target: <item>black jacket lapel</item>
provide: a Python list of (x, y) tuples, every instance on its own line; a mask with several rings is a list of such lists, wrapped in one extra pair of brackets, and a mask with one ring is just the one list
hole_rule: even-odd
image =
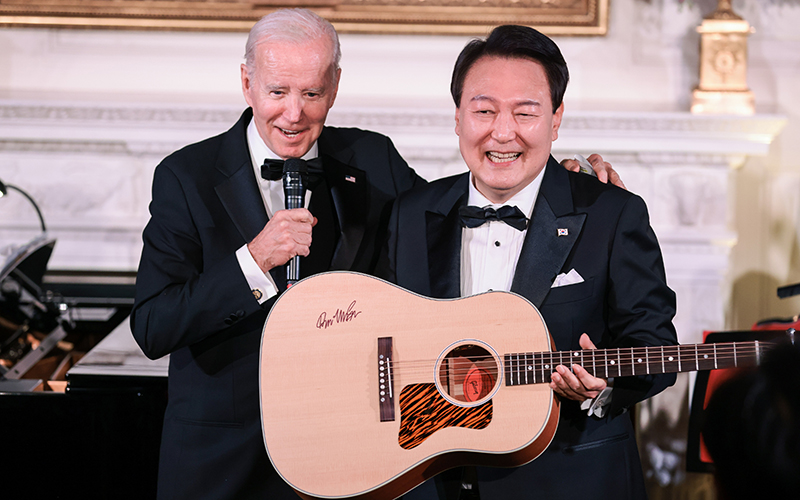
[(244, 240), (249, 243), (263, 229), (268, 219), (262, 198), (257, 186), (254, 181), (254, 174), (249, 160), (238, 172), (215, 188), (221, 202)]
[(585, 214), (575, 214), (567, 171), (551, 157), (544, 171), (544, 176), (534, 208), (531, 220), (521, 252), (510, 291), (519, 293), (527, 298), (539, 308), (549, 292), (554, 280), (570, 253), (581, 232), (586, 216)]
[(426, 235), (431, 296), (438, 298), (454, 298), (460, 296), (460, 280), (462, 229), (459, 221), (458, 208), (467, 203), (469, 174), (463, 174), (442, 197), (440, 203), (431, 211), (426, 212)]
[[(251, 242), (266, 225), (268, 218), (258, 183), (253, 169), (246, 138), (246, 130), (252, 115), (252, 110), (248, 108), (234, 127), (226, 133), (225, 143), (222, 149), (223, 153), (220, 157), (215, 167), (228, 178), (216, 186), (215, 190), (226, 211), (245, 242)], [(285, 266), (279, 266), (269, 271), (280, 291), (285, 289)]]
[(226, 134), (221, 154), (215, 167), (228, 178), (215, 187), (216, 192), (229, 216), (245, 241), (249, 242), (261, 231), (268, 220), (264, 204), (251, 162), (246, 136), (246, 130), (253, 112), (249, 108), (243, 114), (238, 122)]
[(333, 256), (331, 264), (331, 269), (351, 269), (356, 258), (365, 234), (367, 217), (369, 209), (369, 194), (365, 172), (357, 168), (345, 164), (325, 154), (322, 158), (327, 180), (329, 186), (338, 224), (340, 229), (339, 238)]

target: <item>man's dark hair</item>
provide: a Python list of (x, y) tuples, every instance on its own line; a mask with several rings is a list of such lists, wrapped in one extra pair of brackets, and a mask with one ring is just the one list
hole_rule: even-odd
[(455, 65), (451, 81), (451, 94), (458, 109), (466, 76), (472, 66), (481, 58), (487, 56), (506, 58), (522, 58), (536, 61), (544, 67), (550, 89), (552, 104), (554, 113), (562, 102), (569, 78), (567, 65), (558, 47), (551, 39), (534, 29), (529, 27), (516, 25), (503, 25), (494, 29), (486, 40), (473, 40), (468, 43), (459, 55)]

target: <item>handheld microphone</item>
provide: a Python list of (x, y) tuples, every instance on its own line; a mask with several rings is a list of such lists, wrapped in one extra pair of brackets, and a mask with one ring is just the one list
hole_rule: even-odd
[[(305, 161), (301, 159), (291, 158), (284, 161), (283, 170), (283, 187), (285, 199), (285, 205), (287, 209), (304, 208), (307, 174), (307, 165)], [(300, 256), (293, 256), (287, 264), (287, 289), (299, 280), (299, 262)]]

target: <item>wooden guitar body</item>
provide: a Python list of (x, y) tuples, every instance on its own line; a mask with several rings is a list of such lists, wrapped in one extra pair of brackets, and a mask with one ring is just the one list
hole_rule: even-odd
[(302, 281), (283, 294), (273, 307), (263, 331), (260, 365), (260, 393), (264, 440), (269, 457), (281, 477), (305, 498), (395, 498), (447, 468), (467, 464), (505, 466), (521, 465), (535, 459), (550, 444), (558, 423), (558, 402), (547, 384), (508, 385), (510, 379), (521, 374), (508, 371), (509, 353), (552, 351), (551, 340), (539, 311), (523, 297), (505, 292), (493, 292), (461, 299), (439, 300), (422, 297), (375, 278), (351, 272), (328, 272)]

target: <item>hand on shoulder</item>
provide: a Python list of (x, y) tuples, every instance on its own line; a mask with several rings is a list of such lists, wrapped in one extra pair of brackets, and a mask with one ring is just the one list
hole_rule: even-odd
[[(613, 184), (624, 189), (628, 189), (622, 181), (618, 173), (615, 171), (610, 163), (603, 160), (602, 156), (598, 154), (591, 154), (587, 159), (594, 170), (596, 175), (601, 182), (606, 183), (610, 181)], [(574, 172), (580, 171), (580, 163), (574, 159), (565, 159), (561, 161), (561, 165), (567, 169)]]

